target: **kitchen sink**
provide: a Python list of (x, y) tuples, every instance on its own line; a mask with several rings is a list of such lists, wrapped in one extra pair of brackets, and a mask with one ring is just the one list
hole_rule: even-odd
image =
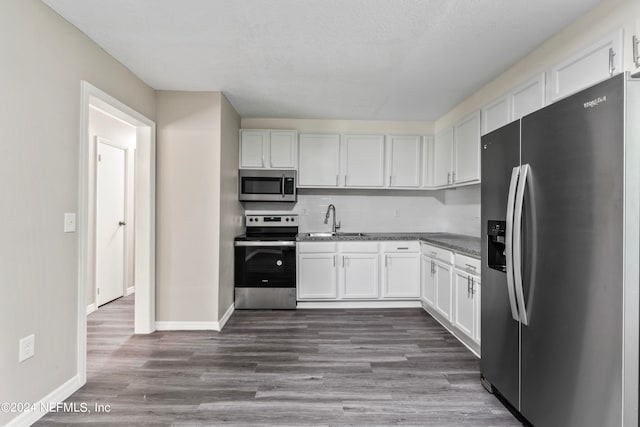
[(311, 233), (307, 233), (307, 237), (362, 237), (366, 235), (363, 233), (347, 232), (309, 232)]

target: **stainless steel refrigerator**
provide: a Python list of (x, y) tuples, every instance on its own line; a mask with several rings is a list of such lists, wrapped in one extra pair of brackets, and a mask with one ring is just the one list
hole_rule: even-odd
[(638, 426), (638, 347), (640, 203), (640, 81), (621, 74), (537, 111), (482, 137), (481, 221), (482, 227), (481, 374), (484, 386), (499, 394), (528, 421), (537, 427)]

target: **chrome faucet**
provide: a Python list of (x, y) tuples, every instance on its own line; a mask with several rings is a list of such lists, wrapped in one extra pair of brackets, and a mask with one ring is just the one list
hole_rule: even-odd
[(324, 224), (328, 224), (328, 222), (331, 210), (333, 210), (333, 214), (332, 233), (336, 233), (337, 229), (341, 228), (341, 222), (336, 223), (336, 210), (334, 205), (332, 204), (331, 203), (328, 207), (325, 215)]

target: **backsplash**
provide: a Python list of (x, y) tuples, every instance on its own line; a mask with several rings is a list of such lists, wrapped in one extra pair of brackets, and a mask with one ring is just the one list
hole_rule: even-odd
[(252, 214), (269, 213), (276, 211), (299, 214), (300, 232), (319, 231), (331, 230), (331, 217), (328, 224), (324, 224), (325, 213), (329, 204), (335, 204), (338, 219), (342, 224), (340, 231), (351, 232), (448, 232), (476, 236), (480, 236), (480, 189), (478, 185), (454, 190), (424, 191), (356, 190), (314, 190), (306, 189), (300, 190), (296, 204), (267, 203), (245, 203), (246, 213)]

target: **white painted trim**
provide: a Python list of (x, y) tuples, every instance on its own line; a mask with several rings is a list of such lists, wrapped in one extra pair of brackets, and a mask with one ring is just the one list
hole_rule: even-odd
[(220, 327), (219, 322), (213, 321), (155, 321), (155, 327), (157, 331), (198, 331), (202, 330), (215, 331), (219, 331)]
[(14, 418), (5, 425), (5, 427), (19, 427), (32, 425), (45, 415), (48, 411), (43, 411), (42, 409), (54, 404), (64, 401), (82, 386), (80, 375), (76, 375), (56, 389), (34, 404), (35, 410), (24, 412)]
[(78, 256), (77, 343), (76, 353), (77, 367), (77, 386), (71, 393), (86, 383), (87, 329), (86, 314), (87, 310), (86, 299), (89, 251), (88, 227), (89, 173), (89, 147), (90, 141), (89, 130), (90, 110), (91, 106), (101, 110), (136, 127), (138, 151), (142, 166), (136, 180), (136, 196), (135, 231), (137, 244), (135, 249), (136, 275), (135, 280), (139, 297), (135, 300), (135, 333), (149, 333), (155, 331), (155, 184), (156, 126), (154, 122), (86, 81), (81, 81), (80, 88), (79, 166), (78, 231)]
[(135, 293), (135, 287), (133, 286), (129, 287), (126, 290), (125, 296), (128, 296), (134, 293)]
[(88, 315), (96, 311), (97, 309), (97, 307), (95, 303), (91, 303), (93, 304), (89, 304), (86, 308), (86, 314)]
[(214, 331), (221, 331), (235, 310), (233, 302), (232, 304), (223, 315), (219, 321), (156, 321), (155, 326), (156, 330), (161, 331), (199, 331), (203, 330)]
[(234, 312), (235, 308), (235, 304), (233, 302), (224, 314), (220, 319), (218, 323), (219, 323), (219, 330), (222, 330), (231, 316)]
[(390, 301), (382, 301), (372, 300), (370, 301), (311, 301), (307, 302), (303, 301), (298, 301), (297, 306), (298, 309), (315, 309), (338, 308), (352, 309), (357, 308), (418, 308), (422, 307), (420, 300)]

